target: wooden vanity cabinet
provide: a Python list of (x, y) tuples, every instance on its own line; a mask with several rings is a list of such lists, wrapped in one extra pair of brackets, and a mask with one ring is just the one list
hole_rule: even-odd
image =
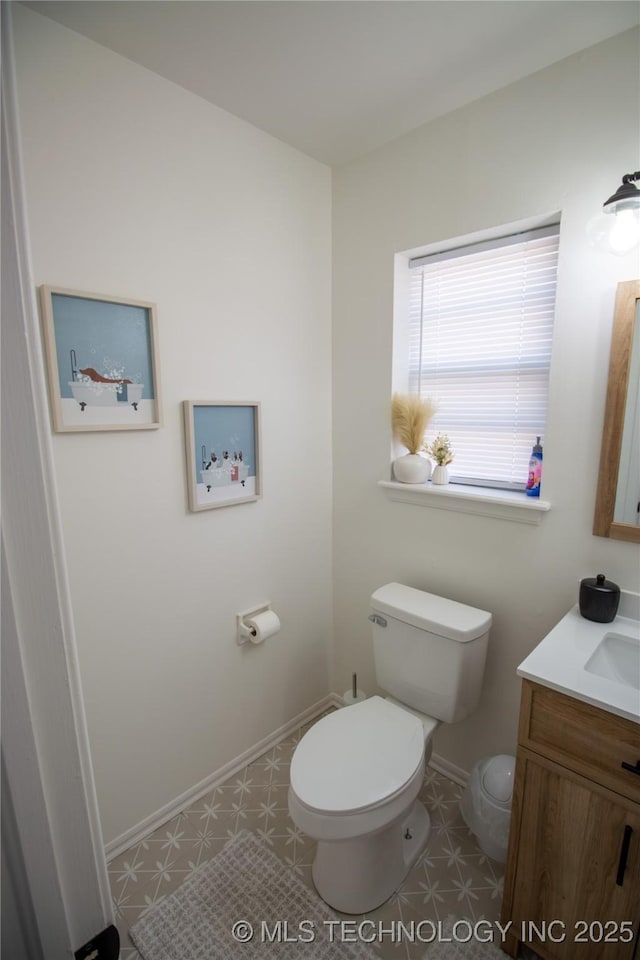
[(501, 923), (510, 927), (502, 950), (514, 958), (522, 941), (548, 960), (640, 960), (640, 772), (640, 725), (526, 680), (523, 684), (511, 824)]

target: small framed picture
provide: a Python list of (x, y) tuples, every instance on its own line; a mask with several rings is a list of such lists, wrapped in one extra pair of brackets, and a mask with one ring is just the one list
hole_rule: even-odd
[(260, 435), (260, 405), (256, 402), (236, 402), (184, 401), (186, 456), (189, 507), (193, 512), (257, 500), (261, 497)]
[(153, 303), (70, 290), (43, 285), (39, 289), (53, 428), (55, 432), (68, 432), (152, 429), (161, 426), (161, 414), (157, 346), (156, 309)]

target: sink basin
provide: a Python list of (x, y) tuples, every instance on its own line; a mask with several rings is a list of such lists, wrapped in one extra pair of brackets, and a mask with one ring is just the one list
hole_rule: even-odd
[(602, 639), (585, 665), (585, 670), (606, 679), (615, 681), (624, 685), (640, 691), (640, 640), (617, 633), (609, 632)]
[(629, 719), (640, 727), (640, 594), (621, 590), (620, 606), (615, 620), (606, 624), (582, 618), (577, 604), (554, 626), (519, 666), (517, 672), (520, 677), (555, 690), (616, 715)]

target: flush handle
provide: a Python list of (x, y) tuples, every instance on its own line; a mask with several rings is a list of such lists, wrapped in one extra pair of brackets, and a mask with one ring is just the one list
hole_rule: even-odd
[(640, 775), (640, 760), (638, 760), (634, 766), (629, 763), (623, 761), (621, 764), (622, 768), (635, 774)]
[(378, 614), (374, 613), (369, 615), (368, 619), (375, 624), (382, 627), (387, 627), (387, 620)]

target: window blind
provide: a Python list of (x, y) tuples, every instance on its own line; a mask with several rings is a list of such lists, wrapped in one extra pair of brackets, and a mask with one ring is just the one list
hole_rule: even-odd
[(559, 223), (533, 231), (410, 261), (409, 324), (409, 391), (435, 399), (438, 409), (426, 435), (429, 441), (439, 432), (449, 435), (455, 456), (449, 469), (452, 481), (521, 489), (526, 483), (531, 449), (538, 435), (544, 437), (555, 303), (559, 237)]

